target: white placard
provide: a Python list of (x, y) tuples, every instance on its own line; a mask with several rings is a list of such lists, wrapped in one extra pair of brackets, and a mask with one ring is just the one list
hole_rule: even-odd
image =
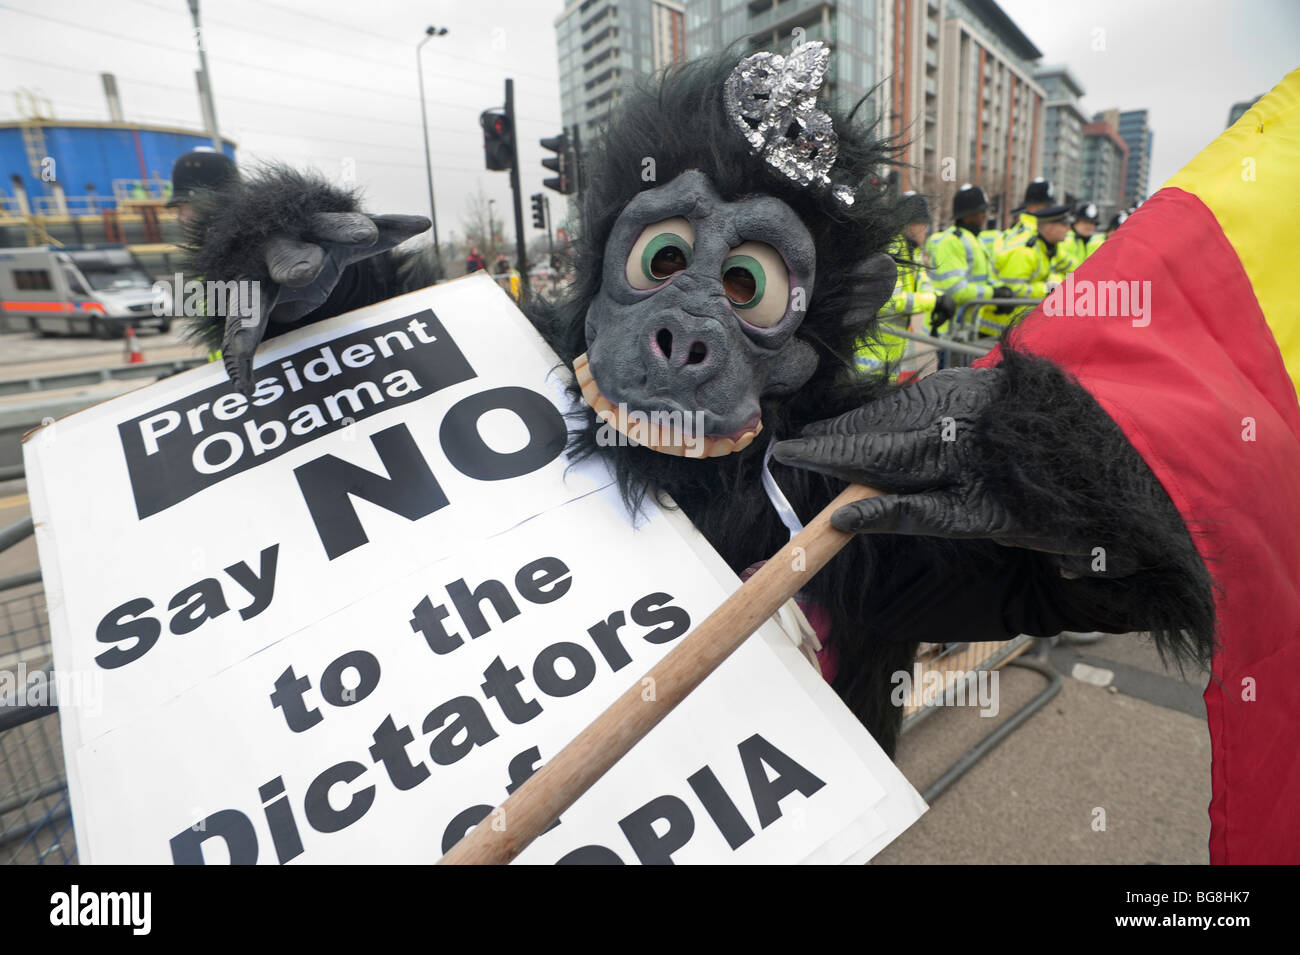
[[(259, 354), (254, 400), (235, 398), (220, 366), (199, 368), (97, 406), (34, 432), (24, 445), (57, 670), (82, 691), (60, 706), (74, 820), (82, 862), (428, 862), (562, 746), (727, 597), (738, 581), (682, 516), (653, 509), (633, 522), (599, 464), (573, 467), (561, 451), (569, 400), (555, 358), (505, 294), (485, 277), (471, 277), (381, 303), (269, 341)], [(919, 797), (778, 629), (769, 623), (527, 851), (522, 861), (837, 862), (878, 850), (925, 810)]]

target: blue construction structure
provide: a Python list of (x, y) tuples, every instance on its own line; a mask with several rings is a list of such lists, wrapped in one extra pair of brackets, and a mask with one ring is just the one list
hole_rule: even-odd
[[(203, 132), (178, 128), (136, 124), (35, 119), (0, 123), (0, 193), (8, 214), (22, 212), (19, 196), (25, 196), (29, 212), (36, 215), (91, 214), (113, 207), (125, 199), (169, 199), (172, 162), (181, 155), (200, 147), (211, 148), (211, 139)], [(223, 139), (224, 154), (235, 159), (235, 143)], [(62, 189), (62, 204), (57, 194)]]

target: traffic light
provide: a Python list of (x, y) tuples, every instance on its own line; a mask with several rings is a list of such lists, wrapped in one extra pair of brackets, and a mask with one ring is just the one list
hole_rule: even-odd
[(545, 230), (547, 227), (545, 209), (545, 196), (540, 193), (531, 196), (531, 203), (534, 227), (540, 230)]
[(557, 173), (559, 175), (544, 180), (543, 185), (562, 194), (571, 194), (577, 191), (575, 154), (567, 134), (562, 132), (559, 136), (541, 139), (540, 144), (546, 149), (556, 153), (555, 157), (543, 158), (542, 166)]
[(514, 132), (508, 119), (504, 113), (488, 109), (481, 114), (480, 121), (483, 131), (486, 168), (490, 170), (509, 170), (512, 166), (512, 160), (514, 152)]

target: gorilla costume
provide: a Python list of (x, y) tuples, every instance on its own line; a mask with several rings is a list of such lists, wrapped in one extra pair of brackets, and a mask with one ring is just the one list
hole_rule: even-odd
[[(827, 50), (810, 42), (788, 56), (719, 57), (673, 68), (647, 89), (625, 96), (585, 167), (575, 284), (563, 302), (532, 304), (529, 317), (575, 376), (571, 393), (586, 400), (574, 418), (569, 454), (606, 459), (632, 509), (651, 495), (669, 495), (738, 574), (777, 551), (789, 536), (762, 486), (764, 453), (774, 441), (773, 476), (801, 519), (809, 520), (851, 480), (886, 492), (837, 512), (834, 525), (857, 534), (801, 594), (830, 620), (824, 639), (837, 657), (832, 686), (888, 753), (895, 751), (902, 710), (889, 702), (892, 674), (910, 668), (917, 643), (1004, 640), (1023, 633), (1047, 637), (1062, 631), (1150, 632), (1162, 654), (1180, 663), (1207, 666), (1214, 649), (1215, 591), (1190, 529), (1146, 463), (1091, 394), (1053, 362), (1006, 344), (997, 367), (946, 370), (903, 388), (854, 370), (855, 342), (875, 333), (877, 310), (893, 291), (896, 265), (884, 253), (901, 224), (878, 174), (891, 162), (892, 150), (863, 119), (816, 103)], [(284, 168), (272, 168), (200, 203), (189, 237), (195, 272), (213, 280), (259, 279), (278, 292), (256, 325), (210, 318), (199, 330), (209, 345), (224, 347), (226, 365), (240, 390), (251, 389), (253, 350), (266, 337), (430, 284), (429, 259), (391, 249), (428, 225), (422, 217), (361, 215), (358, 197)], [(700, 412), (709, 457), (692, 457), (671, 446), (606, 447), (596, 440), (604, 401), (639, 411)]]

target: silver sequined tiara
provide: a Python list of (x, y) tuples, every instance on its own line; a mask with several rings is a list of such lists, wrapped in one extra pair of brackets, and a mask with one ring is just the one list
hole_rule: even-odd
[(761, 51), (742, 60), (731, 73), (723, 87), (724, 109), (756, 154), (787, 177), (804, 186), (831, 187), (832, 196), (845, 205), (853, 204), (853, 190), (843, 185), (832, 187), (829, 174), (837, 156), (838, 140), (829, 115), (817, 107), (816, 101), (829, 61), (829, 49), (820, 41), (802, 43), (788, 56)]

